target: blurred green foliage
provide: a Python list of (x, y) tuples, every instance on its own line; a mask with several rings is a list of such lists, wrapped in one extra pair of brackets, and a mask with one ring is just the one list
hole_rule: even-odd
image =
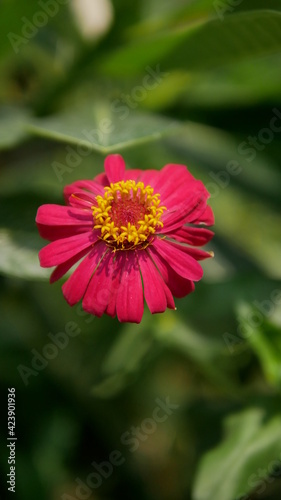
[[(281, 264), (280, 202), (281, 190), (281, 6), (278, 0), (263, 1), (203, 0), (150, 0), (95, 2), (82, 12), (84, 1), (77, 2), (81, 20), (71, 1), (48, 0), (32, 1), (1, 0), (0, 90), (1, 206), (0, 224), (1, 404), (1, 498), (7, 497), (7, 387), (16, 387), (16, 492), (9, 495), (21, 500), (125, 499), (170, 500), (278, 500), (281, 492)], [(77, 179), (91, 178), (102, 171), (104, 156), (110, 152), (122, 153), (129, 168), (160, 168), (168, 163), (184, 163), (196, 177), (202, 179), (211, 193), (211, 204), (216, 215), (215, 237), (208, 247), (215, 251), (215, 259), (203, 263), (205, 275), (192, 295), (177, 301), (177, 311), (153, 316), (146, 311), (141, 325), (120, 324), (110, 318), (96, 319), (84, 313), (79, 305), (71, 309), (62, 298), (61, 283), (48, 284), (49, 271), (40, 269), (37, 254), (44, 243), (38, 236), (34, 220), (38, 206), (45, 203), (63, 203), (63, 186)], [(83, 37), (84, 27), (106, 12), (112, 13), (101, 34), (96, 25)], [(162, 410), (166, 400), (176, 407)]]

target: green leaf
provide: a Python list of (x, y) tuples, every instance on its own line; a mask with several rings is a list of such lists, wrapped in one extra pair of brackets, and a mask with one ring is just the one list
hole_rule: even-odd
[(144, 70), (147, 65), (161, 64), (161, 70), (166, 71), (176, 68), (182, 68), (192, 71), (205, 71), (213, 68), (231, 64), (236, 61), (241, 61), (276, 53), (280, 51), (281, 35), (281, 14), (273, 11), (262, 10), (256, 11), (236, 13), (225, 17), (222, 22), (218, 17), (206, 22), (200, 21), (194, 24), (187, 23), (182, 26), (166, 30), (156, 35), (141, 39), (118, 49), (97, 65), (99, 69), (104, 72), (118, 76), (127, 75), (133, 75)]
[(186, 85), (179, 96), (178, 100), (187, 107), (193, 107), (213, 109), (221, 109), (227, 106), (256, 106), (258, 102), (280, 102), (281, 76), (280, 54), (276, 54), (253, 61), (255, 63), (250, 63), (246, 61), (239, 62), (223, 69), (219, 68), (209, 72), (208, 78), (201, 78), (196, 74), (191, 75), (185, 74)]
[(24, 127), (29, 115), (27, 111), (20, 108), (15, 108), (6, 106), (1, 108), (0, 109), (0, 149), (6, 149), (11, 148), (19, 143), (27, 137), (27, 133)]
[(275, 288), (265, 300), (261, 301), (254, 301), (254, 307), (246, 303), (241, 303), (238, 307), (238, 318), (240, 325), (241, 333), (252, 347), (259, 359), (268, 382), (281, 387), (281, 334), (280, 327), (269, 322), (269, 317), (272, 322), (272, 316), (277, 315), (280, 310), (280, 304), (281, 294), (280, 289)]
[(235, 14), (228, 16), (222, 21), (218, 19), (212, 20), (206, 23), (193, 32), (190, 38), (184, 41), (173, 56), (172, 60), (166, 60), (170, 68), (183, 67), (190, 71), (205, 71), (214, 68), (233, 64), (235, 62), (251, 59), (280, 52), (281, 36), (281, 13), (265, 11), (255, 11)]
[[(76, 145), (79, 153), (79, 148), (84, 146), (84, 152), (87, 147), (89, 151), (94, 150), (104, 154), (120, 151), (122, 149), (157, 140), (163, 136), (172, 132), (177, 128), (173, 121), (153, 114), (132, 112), (130, 107), (120, 102), (107, 103), (85, 107), (59, 115), (40, 119), (34, 119), (32, 122), (25, 124), (30, 133), (57, 141), (60, 141)], [(86, 153), (81, 153), (82, 158)]]
[(264, 410), (259, 408), (250, 408), (243, 412), (228, 417), (225, 422), (225, 436), (223, 440), (217, 447), (206, 454), (200, 463), (194, 486), (192, 500), (238, 500), (255, 488), (264, 484), (267, 477), (273, 472), (272, 465), (274, 460), (280, 461), (281, 437), (281, 415), (268, 419)]
[(39, 237), (34, 233), (29, 233), (21, 231), (9, 231), (1, 228), (0, 233), (1, 256), (0, 257), (0, 273), (11, 276), (27, 279), (47, 279), (51, 272), (47, 269), (41, 269), (38, 258), (38, 251), (43, 246)]

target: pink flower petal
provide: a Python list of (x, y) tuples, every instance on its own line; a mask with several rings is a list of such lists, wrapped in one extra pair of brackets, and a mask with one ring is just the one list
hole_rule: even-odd
[(78, 194), (81, 193), (88, 194), (89, 198), (89, 199), (93, 199), (98, 195), (102, 195), (103, 197), (104, 192), (104, 188), (98, 183), (93, 180), (80, 180), (64, 187), (64, 196), (66, 203), (69, 203), (69, 197), (74, 193)]
[(173, 296), (171, 291), (164, 281), (162, 280), (164, 284), (164, 289), (166, 297), (167, 302), (167, 306), (170, 310), (171, 309), (175, 310), (176, 308)]
[(147, 250), (152, 259), (159, 270), (165, 282), (175, 297), (180, 298), (184, 297), (190, 293), (194, 291), (195, 287), (193, 282), (189, 280), (184, 278), (175, 272), (173, 268), (169, 264), (166, 260), (161, 257), (158, 252), (154, 249), (152, 244)]
[(176, 242), (173, 242), (169, 240), (165, 240), (165, 241), (170, 243), (170, 244), (174, 249), (179, 250), (190, 256), (196, 260), (201, 260), (212, 257), (214, 256), (213, 252), (207, 252), (203, 250), (189, 246), (184, 245)]
[(207, 200), (210, 196), (202, 182), (195, 179), (190, 173), (184, 165), (168, 164), (161, 171), (153, 170), (147, 170), (140, 174), (139, 178), (145, 185), (149, 184), (154, 188), (154, 192), (160, 194), (161, 204), (167, 207), (167, 211), (164, 212), (162, 219), (165, 227), (158, 232), (165, 233), (169, 228), (169, 231), (180, 226), (191, 218), (197, 217), (205, 211)]
[(193, 176), (192, 176), (184, 165), (172, 164), (168, 164), (160, 171), (158, 176), (153, 183), (154, 185), (152, 186), (156, 192), (160, 194), (161, 198), (161, 203), (166, 204), (168, 203), (171, 196), (175, 198), (176, 192), (179, 188), (184, 188), (185, 192), (192, 189), (192, 185), (198, 183)]
[(37, 224), (37, 226), (40, 236), (45, 239), (51, 241), (55, 241), (63, 238), (67, 238), (76, 235), (88, 232), (88, 234), (92, 232), (91, 226), (87, 225), (65, 226), (46, 226)]
[(142, 275), (144, 287), (144, 293), (146, 302), (151, 313), (157, 313), (164, 312), (169, 304), (169, 308), (175, 309), (175, 305), (170, 291), (146, 251), (139, 251), (138, 254), (138, 258)]
[(36, 222), (37, 222), (43, 225), (54, 225), (59, 226), (70, 225), (89, 224), (93, 221), (91, 212), (80, 209), (71, 208), (67, 206), (63, 206), (52, 204), (46, 204), (39, 207), (36, 217)]
[(123, 259), (122, 252), (117, 252), (115, 256), (114, 255), (115, 268), (112, 277), (111, 292), (108, 303), (105, 313), (112, 317), (116, 317), (116, 301), (119, 287), (121, 283), (122, 270), (123, 266)]
[(173, 231), (180, 227), (184, 224), (188, 222), (191, 214), (200, 212), (200, 214), (205, 210), (206, 204), (206, 200), (203, 192), (199, 193), (195, 192), (181, 200), (176, 201), (172, 209), (169, 209), (163, 213), (163, 215), (161, 219), (164, 225), (163, 227), (157, 231), (161, 234), (165, 234), (169, 232)]
[(104, 187), (108, 186), (109, 184), (107, 176), (105, 173), (101, 173), (96, 176), (95, 176), (93, 180), (97, 183)]
[(123, 179), (126, 181), (127, 180), (132, 180), (136, 181), (140, 180), (140, 176), (143, 174), (143, 170), (137, 169), (130, 169), (125, 171)]
[(192, 257), (197, 261), (202, 260), (213, 257), (214, 256), (213, 252), (204, 251), (204, 250), (197, 248), (192, 247), (190, 246), (186, 246), (172, 242), (169, 242), (177, 248), (183, 251), (187, 254)]
[(145, 187), (147, 185), (149, 185), (154, 188), (155, 185), (159, 176), (160, 171), (153, 169), (149, 169), (151, 170), (146, 170), (141, 173), (139, 180), (144, 183)]
[(78, 254), (83, 250), (92, 246), (98, 238), (97, 232), (89, 232), (80, 234), (57, 240), (50, 243), (39, 251), (39, 258), (41, 267), (52, 267), (61, 264), (70, 259)]
[(166, 206), (168, 210), (173, 209), (178, 205), (185, 204), (185, 201), (189, 201), (191, 209), (192, 208), (197, 205), (197, 200), (201, 199), (207, 202), (209, 195), (201, 181), (194, 181), (191, 183), (189, 183), (185, 176), (181, 178), (181, 183), (170, 182), (171, 188), (174, 187), (169, 194), (169, 196), (163, 196), (161, 193), (161, 202)]
[(67, 271), (83, 257), (89, 252), (89, 251), (88, 247), (70, 259), (59, 265), (55, 268), (50, 277), (50, 283), (54, 283), (67, 273)]
[(174, 231), (167, 233), (167, 236), (170, 238), (176, 239), (177, 241), (196, 246), (202, 246), (209, 242), (215, 234), (213, 232), (205, 228), (189, 227), (184, 226)]
[(192, 281), (197, 281), (201, 279), (203, 275), (203, 271), (200, 265), (196, 260), (184, 252), (179, 246), (167, 241), (162, 239), (156, 238), (153, 243), (153, 247), (170, 265), (179, 275), (183, 277)]
[(109, 183), (115, 183), (119, 181), (123, 180), (125, 171), (125, 164), (124, 160), (121, 156), (117, 154), (113, 154), (106, 157), (104, 165), (105, 170)]
[(129, 322), (140, 323), (143, 313), (144, 306), (142, 285), (140, 271), (137, 258), (137, 253), (134, 251), (130, 251), (126, 252), (122, 252), (121, 259), (122, 257), (122, 270), (120, 286), (117, 291), (116, 300), (116, 309), (118, 320), (121, 322)]
[(93, 195), (82, 190), (78, 191), (80, 192), (75, 192), (70, 195), (68, 199), (68, 205), (72, 207), (90, 211), (92, 206), (97, 204), (96, 197)]
[(184, 165), (180, 165), (168, 164), (156, 176), (154, 172), (150, 183), (154, 189), (154, 192), (160, 194), (161, 204), (167, 208), (163, 215), (162, 219), (165, 223), (165, 227), (169, 226), (177, 227), (190, 219), (189, 218), (195, 209), (198, 214), (198, 208), (200, 204), (200, 214), (205, 208), (206, 202), (210, 195), (205, 188), (202, 182), (195, 179), (190, 173)]
[(93, 218), (91, 212), (79, 209), (76, 209), (64, 206), (54, 205), (49, 204), (39, 207), (36, 217), (36, 222), (40, 236), (51, 241), (81, 233), (92, 229), (93, 225)]
[(108, 249), (106, 254), (93, 275), (90, 282), (84, 297), (82, 305), (84, 310), (100, 318), (104, 313), (110, 301), (112, 293), (112, 279), (115, 268), (115, 263), (112, 251)]
[[(98, 242), (78, 266), (68, 280), (64, 284), (62, 287), (63, 294), (68, 303), (72, 306), (81, 300), (86, 292), (93, 274), (108, 250), (106, 246), (103, 242)], [(91, 300), (95, 302), (96, 297), (92, 295)]]
[(198, 215), (194, 214), (197, 216), (195, 218), (189, 221), (195, 224), (202, 224), (206, 225), (211, 226), (215, 223), (214, 216), (211, 206), (207, 206), (204, 212), (198, 216)]

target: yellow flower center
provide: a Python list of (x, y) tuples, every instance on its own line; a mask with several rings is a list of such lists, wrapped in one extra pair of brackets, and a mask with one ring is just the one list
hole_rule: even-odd
[(115, 250), (126, 250), (138, 247), (144, 248), (149, 244), (152, 239), (152, 235), (156, 232), (157, 228), (163, 227), (163, 222), (161, 222), (161, 217), (166, 207), (160, 205), (160, 194), (155, 194), (153, 189), (150, 185), (145, 186), (142, 182), (136, 182), (132, 180), (128, 180), (109, 184), (111, 185), (104, 188), (104, 196), (98, 195), (96, 198), (97, 206), (91, 206), (95, 224), (93, 229), (100, 229), (102, 239)]

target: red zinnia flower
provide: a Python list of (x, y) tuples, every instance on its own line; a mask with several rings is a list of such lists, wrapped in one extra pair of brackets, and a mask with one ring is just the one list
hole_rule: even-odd
[(168, 308), (175, 309), (173, 297), (183, 297), (194, 290), (194, 282), (202, 278), (203, 270), (197, 261), (213, 255), (189, 245), (200, 246), (208, 242), (214, 234), (210, 230), (189, 224), (214, 224), (212, 209), (207, 205), (209, 194), (202, 183), (194, 178), (184, 165), (168, 164), (161, 170), (125, 170), (125, 163), (121, 155), (109, 155), (105, 161), (105, 172), (90, 180), (77, 181), (65, 187), (64, 192), (67, 206), (44, 205), (39, 208), (36, 219), (40, 235), (51, 242), (39, 252), (41, 267), (56, 267), (49, 281), (54, 282), (63, 276), (74, 264), (83, 259), (62, 287), (63, 293), (68, 303), (72, 306), (82, 299), (83, 310), (99, 317), (105, 313), (113, 317), (117, 315), (119, 321), (141, 322), (144, 306), (143, 293), (151, 314), (163, 312)]

